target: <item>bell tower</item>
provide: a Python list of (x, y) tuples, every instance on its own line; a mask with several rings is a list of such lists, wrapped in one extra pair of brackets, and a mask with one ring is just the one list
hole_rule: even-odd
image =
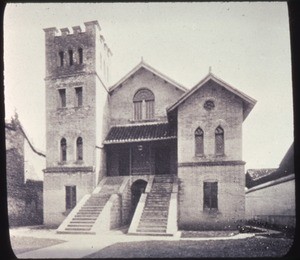
[(46, 95), (46, 168), (44, 172), (44, 224), (59, 225), (70, 211), (85, 194), (91, 193), (99, 181), (105, 174), (105, 154), (101, 147), (102, 141), (107, 129), (105, 120), (107, 96), (107, 85), (109, 81), (111, 52), (106, 43), (104, 38), (100, 33), (101, 29), (97, 21), (84, 22), (85, 28), (83, 32), (80, 26), (73, 26), (71, 34), (69, 28), (61, 28), (59, 32), (55, 27), (44, 29), (45, 35), (46, 75), (45, 79)]

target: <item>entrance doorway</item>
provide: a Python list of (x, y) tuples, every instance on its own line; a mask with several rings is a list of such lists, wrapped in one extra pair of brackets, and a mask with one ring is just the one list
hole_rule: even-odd
[(170, 174), (170, 148), (166, 146), (162, 147), (157, 147), (155, 150), (155, 174), (157, 175), (166, 174)]
[(140, 198), (142, 193), (144, 193), (145, 190), (147, 185), (147, 182), (143, 180), (138, 180), (134, 182), (131, 187), (131, 211), (130, 218), (131, 220), (133, 216)]

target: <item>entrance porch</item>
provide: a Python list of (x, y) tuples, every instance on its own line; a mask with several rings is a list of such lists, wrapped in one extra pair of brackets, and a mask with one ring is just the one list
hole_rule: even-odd
[(154, 175), (173, 174), (177, 175), (177, 145), (176, 140), (168, 140), (164, 141), (142, 142), (118, 144), (114, 144), (106, 146), (107, 162), (107, 176), (121, 176), (144, 175)]
[(138, 125), (116, 126), (112, 126), (104, 142), (107, 159), (107, 176), (122, 176), (145, 175), (154, 175), (173, 174), (177, 175), (177, 133), (176, 126), (171, 125), (168, 123), (147, 123), (149, 124)]

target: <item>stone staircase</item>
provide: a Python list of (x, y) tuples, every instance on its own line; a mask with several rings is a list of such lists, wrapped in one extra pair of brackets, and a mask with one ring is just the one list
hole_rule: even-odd
[(136, 231), (137, 234), (158, 235), (167, 235), (168, 217), (170, 201), (173, 185), (173, 175), (159, 175), (154, 177), (152, 187), (150, 191), (147, 195), (144, 208), (138, 225)]
[(103, 209), (109, 200), (112, 194), (116, 194), (123, 182), (124, 178), (125, 177), (119, 176), (115, 177), (106, 177), (103, 183), (102, 181), (102, 187), (97, 187), (93, 193), (82, 203), (82, 202), (73, 209), (58, 229), (56, 233), (68, 233), (77, 234), (75, 233), (84, 234), (95, 234), (93, 227), (100, 216)]

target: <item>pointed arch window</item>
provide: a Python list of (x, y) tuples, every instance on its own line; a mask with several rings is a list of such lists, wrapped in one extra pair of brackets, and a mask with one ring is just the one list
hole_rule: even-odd
[(154, 105), (155, 97), (153, 93), (153, 92), (148, 89), (141, 89), (136, 92), (136, 93), (133, 98), (134, 108), (134, 120), (146, 120), (153, 119), (154, 117)]
[(78, 137), (76, 143), (77, 159), (78, 160), (83, 160), (83, 141), (81, 137)]
[(67, 160), (67, 143), (65, 138), (62, 138), (60, 142), (61, 157), (61, 161), (63, 161), (63, 162)]
[(203, 131), (199, 126), (195, 131), (195, 154), (196, 156), (200, 156), (204, 154), (204, 137), (203, 139), (204, 135)]
[(222, 127), (218, 126), (215, 131), (215, 151), (216, 155), (224, 155), (224, 131)]

